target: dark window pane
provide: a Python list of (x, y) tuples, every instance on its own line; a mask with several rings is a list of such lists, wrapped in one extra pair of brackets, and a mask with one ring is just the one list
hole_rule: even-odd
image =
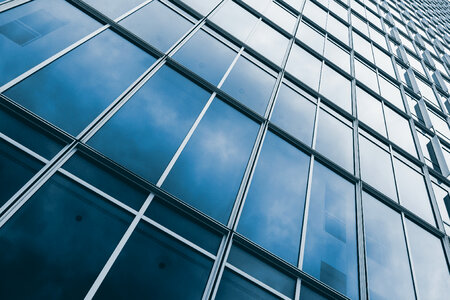
[(110, 119), (88, 143), (117, 162), (122, 164), (134, 172), (155, 183), (161, 175), (197, 117), (209, 97), (209, 93), (202, 89), (168, 67), (163, 67)]
[(433, 236), (417, 225), (406, 219), (406, 226), (408, 234), (408, 239), (412, 263), (414, 267), (414, 272), (416, 280), (416, 286), (420, 299), (435, 300), (440, 300), (444, 299), (450, 295), (450, 276), (448, 268), (448, 264), (445, 257), (440, 240)]
[(378, 189), (386, 195), (395, 200), (397, 199), (394, 181), (392, 166), (389, 153), (364, 137), (360, 135), (359, 138), (360, 158), (361, 178), (373, 187)]
[(0, 14), (0, 87), (4, 84), (63, 49), (90, 33), (101, 25), (70, 4), (63, 1), (49, 0), (51, 1), (34, 1), (7, 11)]
[(0, 180), (1, 184), (0, 193), (0, 207), (12, 197), (39, 169), (43, 167), (44, 164), (6, 142), (0, 139)]
[(120, 24), (150, 44), (163, 52), (165, 52), (189, 30), (193, 25), (193, 24), (165, 5), (158, 1), (152, 1), (152, 2), (126, 18), (120, 22)]
[(369, 288), (370, 299), (393, 299), (406, 300), (415, 299), (410, 268), (401, 218), (399, 214), (386, 206), (368, 194), (363, 192), (363, 198), (365, 234)]
[(229, 263), (245, 272), (255, 278), (277, 290), (287, 296), (293, 298), (295, 294), (296, 279), (284, 273), (272, 266), (256, 257), (255, 254), (249, 252), (243, 248), (235, 245), (234, 244), (228, 257), (228, 263)]
[(97, 196), (60, 175), (55, 175), (35, 194), (28, 201), (0, 230), (0, 263), (2, 270), (0, 294), (2, 299), (80, 299), (84, 297), (122, 236), (131, 220), (131, 216), (108, 203)]
[(353, 133), (352, 129), (325, 111), (320, 109), (318, 120), (318, 123), (316, 145), (317, 150), (353, 174)]
[(84, 1), (110, 18), (114, 19), (120, 16), (144, 2), (144, 0), (116, 0), (112, 1), (108, 0), (84, 0)]
[(315, 115), (316, 105), (286, 85), (283, 84), (280, 89), (271, 119), (272, 122), (303, 142), (309, 146), (311, 143), (314, 123)]
[(92, 158), (80, 152), (76, 152), (63, 166), (63, 168), (83, 180), (108, 194), (118, 200), (123, 202), (138, 211), (145, 200), (150, 193), (151, 192), (146, 191), (109, 168), (97, 162)]
[(138, 299), (142, 298), (161, 299), (201, 299), (212, 265), (212, 261), (178, 241), (144, 223), (140, 223), (130, 238), (97, 292), (95, 299)]
[(256, 137), (258, 125), (218, 99), (215, 99), (166, 179), (162, 186), (176, 196), (223, 223), (226, 223), (230, 213)]
[(317, 293), (308, 287), (304, 285), (301, 286), (300, 295), (300, 299), (303, 300), (326, 300), (329, 299)]
[(328, 66), (324, 65), (322, 72), (322, 79), (320, 85), (320, 93), (327, 98), (332, 101), (337, 105), (351, 114), (352, 109), (351, 98), (351, 82)]
[(431, 224), (435, 225), (434, 218), (429, 199), (428, 194), (423, 175), (420, 174), (401, 161), (394, 157), (394, 165), (398, 192), (400, 200), (400, 203), (413, 212), (427, 221)]
[(268, 300), (275, 300), (280, 299), (267, 291), (236, 274), (228, 269), (225, 269), (221, 279), (218, 291), (215, 299), (218, 300), (241, 299), (255, 300), (259, 300), (263, 299)]
[(154, 62), (154, 58), (111, 31), (105, 31), (96, 37), (6, 91), (5, 94), (28, 109), (71, 134), (76, 135), (81, 131), (92, 121), (142, 73)]
[(321, 61), (305, 50), (297, 45), (293, 45), (290, 53), (288, 62), (286, 66), (286, 70), (294, 76), (314, 90), (317, 90), (319, 82), (321, 65)]
[(356, 244), (355, 205), (355, 190), (354, 186), (316, 161), (314, 165), (305, 246), (305, 252), (303, 262), (303, 270), (353, 299), (358, 299), (358, 282)]
[(63, 142), (52, 137), (45, 131), (24, 118), (19, 116), (14, 113), (1, 108), (0, 109), (0, 132), (15, 140), (36, 153), (48, 159), (52, 158), (63, 148), (64, 144)]
[(358, 111), (358, 119), (365, 123), (378, 132), (384, 136), (386, 136), (386, 132), (383, 112), (382, 103), (365, 91), (358, 87), (356, 87), (356, 96)]
[(158, 198), (154, 198), (151, 203), (146, 213), (147, 216), (174, 232), (193, 242), (213, 254), (216, 253), (220, 244), (222, 237), (205, 226), (201, 225), (191, 217), (166, 203), (162, 200)]
[(177, 51), (173, 58), (202, 77), (214, 84), (217, 85), (224, 75), (237, 53), (227, 46), (201, 29), (194, 36), (193, 35), (181, 49)]
[(263, 115), (266, 109), (267, 104), (270, 98), (275, 81), (275, 78), (244, 57), (240, 57), (231, 71), (224, 83), (222, 87), (223, 90), (253, 110), (261, 115)]
[(309, 157), (291, 145), (269, 132), (266, 137), (246, 199), (238, 227), (239, 232), (268, 250), (294, 265), (297, 265), (306, 188), (306, 184), (309, 165)]

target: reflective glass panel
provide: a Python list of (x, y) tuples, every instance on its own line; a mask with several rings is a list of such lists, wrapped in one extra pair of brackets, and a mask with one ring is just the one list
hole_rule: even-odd
[(303, 262), (303, 270), (353, 299), (358, 299), (358, 282), (356, 244), (355, 205), (355, 192), (354, 185), (348, 182), (319, 163), (315, 161), (313, 172), (305, 246), (305, 250)]
[(383, 112), (382, 103), (374, 97), (362, 89), (356, 86), (356, 96), (358, 111), (358, 119), (365, 123), (371, 127), (384, 136), (386, 136), (386, 132)]
[(305, 16), (324, 29), (325, 29), (326, 25), (327, 17), (327, 13), (322, 9), (317, 6), (314, 2), (310, 1), (309, 0), (306, 4), (304, 10), (303, 8), (303, 13)]
[[(285, 9), (280, 6), (280, 5), (276, 3), (271, 1), (268, 8), (265, 12), (266, 16), (288, 32), (292, 33), (296, 23), (296, 17), (295, 17)], [(261, 0), (257, 0), (258, 2)]]
[(334, 102), (334, 103), (348, 112), (351, 113), (352, 109), (351, 100), (351, 82), (340, 74), (328, 66), (324, 64), (322, 72), (322, 79), (320, 84), (320, 88), (319, 92), (328, 99)]
[(300, 299), (303, 300), (326, 300), (329, 299), (317, 293), (306, 285), (302, 285), (300, 291)]
[(296, 45), (293, 45), (286, 68), (287, 71), (309, 86), (309, 87), (317, 91), (318, 87), (320, 74), (321, 65), (321, 61), (312, 55), (302, 48)]
[(204, 15), (208, 14), (220, 1), (221, 0), (210, 0), (206, 1), (202, 0), (183, 0), (181, 1), (187, 4), (196, 10)]
[(111, 31), (105, 31), (97, 36), (6, 91), (6, 95), (33, 112), (73, 135), (77, 135), (153, 63), (155, 59), (140, 49)]
[(237, 230), (244, 235), (295, 266), (297, 264), (306, 189), (306, 183), (309, 166), (309, 156), (300, 151), (280, 138), (269, 132), (266, 137), (246, 199)]
[(333, 42), (327, 39), (326, 41), (325, 50), (324, 56), (339, 67), (348, 73), (350, 73), (350, 57), (349, 53), (338, 46)]
[(231, 210), (258, 131), (258, 125), (218, 99), (215, 99), (208, 110), (169, 174), (163, 185), (165, 189), (184, 201), (223, 223), (226, 223)]
[(327, 31), (329, 32), (334, 36), (338, 38), (339, 40), (348, 45), (349, 43), (349, 34), (348, 27), (343, 23), (338, 20), (331, 15), (328, 16)]
[(310, 26), (303, 22), (301, 22), (297, 31), (296, 36), (297, 38), (306, 44), (318, 53), (321, 54), (323, 53), (324, 43), (324, 36)]
[(378, 87), (377, 76), (374, 70), (370, 68), (365, 64), (361, 63), (360, 61), (355, 59), (354, 61), (355, 65), (355, 75), (356, 79), (360, 81), (373, 90), (373, 91), (378, 92)]
[(85, 0), (85, 2), (101, 12), (110, 18), (114, 19), (118, 17), (137, 6), (145, 0), (117, 0), (113, 1), (107, 0)]
[(379, 83), (380, 87), (381, 95), (391, 103), (401, 110), (404, 111), (404, 107), (402, 98), (401, 93), (398, 87), (393, 85), (392, 83), (386, 80), (383, 76), (379, 76)]
[(415, 147), (411, 132), (410, 125), (408, 121), (397, 113), (385, 105), (384, 110), (386, 118), (387, 128), (389, 139), (407, 151), (413, 156), (417, 156)]

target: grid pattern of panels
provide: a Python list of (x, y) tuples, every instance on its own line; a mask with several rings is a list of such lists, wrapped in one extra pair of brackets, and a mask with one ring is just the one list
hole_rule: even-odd
[(450, 292), (450, 117), (450, 29), (448, 1), (296, 0), (138, 0), (126, 1), (84, 0), (0, 1), (0, 231), (1, 299), (44, 298), (262, 299), (444, 299)]

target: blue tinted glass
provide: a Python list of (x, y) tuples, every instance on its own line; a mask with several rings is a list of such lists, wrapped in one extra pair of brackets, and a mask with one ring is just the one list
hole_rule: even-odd
[(194, 36), (193, 35), (181, 49), (177, 51), (173, 58), (181, 63), (202, 77), (214, 84), (217, 85), (224, 75), (237, 53), (227, 46), (204, 31), (200, 29)]
[(84, 297), (119, 241), (132, 219), (129, 215), (72, 182), (61, 175), (55, 175), (32, 196), (28, 201), (0, 230), (0, 264), (2, 268), (2, 286), (0, 293), (1, 299), (80, 299)]
[(75, 42), (96, 29), (101, 25), (68, 3), (63, 1), (51, 0), (45, 1), (34, 1), (7, 11), (0, 14), (0, 86), (9, 81), (63, 49)]
[(271, 119), (272, 122), (303, 142), (309, 146), (311, 143), (313, 130), (315, 115), (316, 105), (311, 102), (304, 97), (287, 86), (283, 84), (280, 89)]
[(309, 165), (309, 157), (291, 145), (269, 132), (266, 137), (242, 212), (238, 227), (238, 231), (255, 242), (294, 265), (297, 264), (306, 189), (306, 184)]
[(163, 185), (168, 191), (193, 206), (223, 223), (226, 222), (230, 213), (255, 140), (258, 129), (258, 125), (218, 99), (215, 99), (166, 179)]
[(239, 101), (261, 115), (263, 115), (271, 95), (272, 90), (275, 83), (275, 78), (267, 73), (244, 57), (240, 57), (231, 71), (224, 83), (222, 87), (223, 90)]
[(414, 141), (411, 132), (410, 125), (407, 119), (404, 118), (397, 113), (391, 109), (385, 106), (384, 112), (385, 110), (386, 121), (388, 134), (390, 140), (404, 149), (414, 156), (417, 156)]
[(304, 285), (301, 286), (300, 295), (300, 300), (326, 300), (329, 299), (317, 293), (308, 287)]
[(0, 195), (0, 207), (24, 185), (43, 165), (43, 164), (35, 159), (6, 142), (0, 139), (0, 180), (1, 184)]
[(377, 200), (368, 194), (363, 193), (364, 222), (369, 288), (370, 299), (393, 299), (406, 300), (415, 299), (410, 268), (403, 230), (402, 221), (400, 215)]
[(386, 195), (395, 200), (397, 199), (393, 173), (391, 161), (389, 153), (364, 137), (360, 135), (359, 138), (360, 158), (361, 178), (374, 188), (378, 189)]
[(249, 281), (227, 269), (225, 269), (221, 279), (217, 294), (215, 299), (218, 300), (241, 299), (255, 300), (259, 300), (263, 299), (268, 300), (275, 300), (279, 299), (279, 298), (258, 286), (257, 286)]
[(137, 6), (145, 0), (116, 0), (112, 1), (108, 0), (84, 0), (84, 1), (110, 18), (114, 19), (118, 17)]
[(296, 280), (265, 262), (255, 256), (255, 254), (249, 252), (238, 246), (233, 245), (233, 246), (228, 257), (228, 263), (229, 263), (264, 283), (279, 291), (285, 295), (292, 298), (294, 297), (295, 291)]
[(97, 292), (95, 299), (165, 299), (201, 299), (212, 265), (212, 261), (178, 241), (157, 230), (150, 225), (144, 223), (140, 223), (125, 246)]
[(445, 257), (440, 240), (424, 230), (417, 225), (406, 219), (406, 225), (411, 258), (414, 268), (414, 272), (416, 280), (416, 286), (418, 293), (419, 299), (438, 300), (446, 299), (450, 293), (450, 276), (448, 268), (448, 263)]
[(111, 31), (106, 31), (61, 58), (5, 92), (6, 95), (35, 113), (71, 134), (75, 135), (79, 133), (154, 62), (154, 58)]
[(339, 165), (343, 167), (349, 172), (353, 173), (353, 133), (352, 129), (325, 111), (324, 110), (320, 110), (318, 118), (316, 148), (319, 152), (323, 154)]
[(139, 210), (144, 201), (150, 193), (115, 172), (111, 169), (97, 162), (92, 158), (77, 151), (63, 166), (63, 168), (81, 179), (98, 188), (111, 196), (137, 210)]
[(20, 117), (9, 111), (0, 108), (0, 132), (6, 135), (30, 149), (44, 157), (50, 159), (56, 155), (63, 147), (64, 143), (61, 141), (51, 137), (47, 132), (25, 119)]
[(191, 217), (166, 203), (162, 200), (158, 198), (154, 198), (151, 203), (146, 213), (148, 217), (154, 220), (162, 225), (187, 239), (192, 241), (196, 244), (213, 254), (217, 252), (219, 246), (222, 239), (220, 235), (214, 232), (206, 227), (201, 225)]
[(314, 165), (308, 218), (303, 265), (303, 270), (329, 285), (352, 299), (358, 299), (358, 283), (356, 241), (355, 208), (355, 191), (354, 186), (316, 161)]
[(183, 0), (181, 1), (187, 4), (199, 12), (205, 15), (209, 13), (220, 1), (221, 0), (211, 0), (207, 1), (201, 0)]
[(189, 130), (209, 97), (209, 93), (202, 89), (168, 67), (163, 67), (110, 119), (88, 143), (109, 157), (152, 182), (156, 182), (166, 167)]
[(320, 75), (321, 65), (321, 61), (305, 50), (297, 45), (293, 45), (286, 68), (287, 71), (304, 83), (314, 90), (318, 89)]
[(163, 52), (165, 52), (192, 27), (192, 23), (181, 16), (170, 8), (158, 1), (152, 1), (152, 2), (123, 20), (120, 24), (150, 44)]
[(351, 100), (351, 82), (328, 66), (324, 65), (322, 72), (322, 77), (320, 85), (320, 93), (327, 98), (343, 109), (350, 113), (351, 113), (352, 109)]

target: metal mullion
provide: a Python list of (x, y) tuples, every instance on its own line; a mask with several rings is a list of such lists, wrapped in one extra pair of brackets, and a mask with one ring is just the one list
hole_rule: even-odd
[(37, 153), (23, 145), (11, 138), (1, 132), (0, 133), (0, 140), (2, 140), (16, 148), (36, 159), (45, 164), (46, 164), (50, 161), (49, 160)]
[(24, 4), (33, 0), (7, 0), (1, 3), (0, 4), (0, 13)]

